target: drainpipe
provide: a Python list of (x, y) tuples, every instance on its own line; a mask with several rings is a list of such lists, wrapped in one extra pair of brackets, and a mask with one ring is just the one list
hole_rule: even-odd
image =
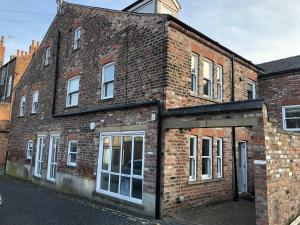
[(61, 34), (59, 30), (58, 32), (57, 41), (56, 58), (55, 70), (54, 85), (53, 99), (52, 106), (52, 115), (54, 115), (55, 114), (56, 104), (57, 86), (57, 83), (59, 71), (59, 58), (60, 48), (60, 44)]
[[(237, 201), (239, 197), (238, 190), (237, 170), (236, 153), (236, 127), (232, 127), (232, 149), (233, 165), (234, 181), (234, 185), (233, 200), (236, 201)], [(232, 85), (231, 92), (231, 102), (234, 102), (235, 100), (235, 69), (234, 65), (235, 59), (235, 55), (232, 55), (231, 62), (231, 70), (232, 74), (231, 79), (232, 77), (232, 82), (231, 87)]]
[(158, 107), (157, 112), (157, 155), (156, 174), (156, 193), (155, 212), (155, 219), (160, 219), (161, 203), (161, 198), (160, 200), (161, 192), (161, 157), (162, 153), (161, 148), (162, 144), (161, 139), (162, 141), (162, 132), (161, 117), (162, 105), (160, 101), (157, 104)]

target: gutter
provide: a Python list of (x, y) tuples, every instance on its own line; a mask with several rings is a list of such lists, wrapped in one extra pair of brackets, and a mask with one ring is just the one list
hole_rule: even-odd
[(160, 213), (161, 211), (161, 198), (160, 200), (161, 192), (161, 161), (162, 150), (161, 152), (162, 146), (162, 124), (161, 120), (162, 118), (161, 114), (162, 110), (162, 104), (160, 101), (156, 103), (158, 108), (157, 111), (157, 149), (156, 176), (156, 191), (155, 210), (155, 219), (160, 219), (161, 217)]
[(52, 106), (52, 115), (54, 115), (55, 114), (56, 104), (57, 86), (57, 82), (59, 73), (59, 58), (60, 48), (60, 44), (61, 34), (59, 30), (58, 32), (57, 41), (56, 58), (55, 70), (54, 85), (53, 99)]
[(260, 74), (258, 77), (259, 80), (262, 80), (275, 77), (283, 77), (293, 75), (300, 75), (299, 72), (300, 74), (300, 67), (298, 68), (297, 68), (285, 70), (273, 72), (268, 73), (264, 74)]

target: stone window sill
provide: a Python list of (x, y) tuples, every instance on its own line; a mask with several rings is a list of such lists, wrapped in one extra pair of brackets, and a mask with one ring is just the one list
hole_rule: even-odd
[(200, 99), (209, 101), (215, 103), (223, 103), (223, 101), (215, 99), (216, 98), (211, 98), (203, 96), (198, 95), (200, 94), (196, 94), (192, 92), (191, 91), (190, 96)]
[(188, 181), (188, 185), (192, 185), (203, 184), (217, 182), (225, 181), (225, 178), (214, 178), (210, 179), (200, 180), (192, 181)]

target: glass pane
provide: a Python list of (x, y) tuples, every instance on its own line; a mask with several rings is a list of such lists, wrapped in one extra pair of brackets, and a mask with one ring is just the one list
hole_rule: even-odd
[(207, 61), (204, 61), (203, 64), (203, 74), (204, 78), (208, 79), (209, 80), (211, 79), (212, 69), (212, 63)]
[(192, 74), (192, 79), (191, 80), (192, 84), (191, 82), (192, 90), (192, 91), (196, 91), (197, 89), (197, 77), (196, 76)]
[(70, 152), (76, 153), (77, 151), (77, 143), (75, 142), (71, 142), (70, 146), (71, 144), (70, 148)]
[(210, 80), (206, 80), (206, 79), (203, 81), (204, 85), (204, 95), (211, 96), (211, 81)]
[(135, 198), (143, 200), (142, 199), (142, 190), (143, 186), (142, 181), (141, 179), (137, 179), (133, 178), (132, 181), (132, 197)]
[(115, 136), (117, 137), (113, 137), (113, 143), (112, 152), (111, 167), (111, 171), (117, 173), (119, 173), (120, 161), (121, 142), (121, 137)]
[(300, 107), (298, 108), (288, 108), (284, 109), (286, 110), (286, 118), (300, 117)]
[(205, 175), (209, 175), (209, 167), (210, 169), (209, 159), (205, 158), (203, 159), (202, 160), (202, 174)]
[(114, 80), (115, 66), (114, 64), (113, 64), (109, 66), (105, 66), (104, 69), (104, 82)]
[(253, 100), (253, 91), (248, 90), (248, 100)]
[(110, 191), (116, 193), (118, 193), (119, 185), (119, 176), (117, 175), (112, 175), (111, 173), (110, 178)]
[(70, 106), (74, 105), (78, 105), (79, 93), (77, 92), (78, 93), (74, 93), (70, 94), (70, 98), (69, 105), (72, 105)]
[(208, 156), (210, 155), (210, 151), (208, 150), (210, 150), (210, 146), (208, 145), (210, 145), (210, 141), (205, 139), (203, 139), (202, 142), (202, 155), (204, 156)]
[(110, 83), (105, 83), (104, 88), (104, 97), (112, 97), (113, 95), (114, 83), (112, 82), (108, 82)]
[(103, 151), (102, 166), (102, 170), (108, 170), (108, 166), (110, 153), (110, 139), (107, 137), (103, 139)]
[(131, 160), (132, 142), (132, 137), (128, 136), (124, 136), (123, 139), (123, 144), (122, 161), (122, 174), (131, 174)]
[(194, 177), (195, 165), (195, 160), (194, 159), (190, 159), (190, 171), (189, 176)]
[(143, 138), (141, 137), (135, 137), (134, 140), (134, 159), (133, 170), (133, 174), (138, 175), (142, 175), (142, 168), (143, 158), (142, 160), (143, 152)]
[(190, 138), (190, 156), (194, 156), (194, 138)]
[(130, 178), (126, 177), (121, 177), (121, 181), (120, 194), (127, 196), (130, 196)]
[(78, 154), (72, 153), (70, 155), (70, 162), (72, 163), (76, 163), (76, 159), (77, 155)]
[(192, 56), (191, 63), (191, 72), (195, 74), (196, 72), (197, 74), (198, 66), (198, 56), (193, 54)]
[(69, 81), (69, 92), (75, 92), (79, 90), (79, 84), (80, 78), (76, 78)]
[(300, 128), (300, 119), (287, 119), (286, 122), (286, 128), (291, 129), (293, 129)]
[(217, 142), (217, 156), (221, 156), (222, 142), (223, 141), (219, 140)]
[(101, 183), (100, 188), (103, 190), (108, 190), (109, 174), (103, 173), (101, 173)]
[(222, 171), (221, 162), (221, 158), (218, 158), (217, 161), (217, 172), (220, 177), (221, 174), (221, 169)]

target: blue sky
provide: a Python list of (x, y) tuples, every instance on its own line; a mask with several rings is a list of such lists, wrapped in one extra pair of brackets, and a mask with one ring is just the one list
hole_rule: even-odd
[[(294, 0), (202, 0), (180, 0), (182, 8), (179, 18), (185, 22), (208, 36), (255, 63), (258, 63), (300, 54), (299, 34), (300, 14), (300, 0)], [(0, 17), (0, 34), (5, 35), (7, 48), (6, 60), (19, 49), (27, 51), (32, 39), (41, 41), (49, 26), (56, 12), (56, 0), (1, 0)], [(67, 0), (69, 2), (115, 9), (121, 9), (135, 1), (133, 0)]]

